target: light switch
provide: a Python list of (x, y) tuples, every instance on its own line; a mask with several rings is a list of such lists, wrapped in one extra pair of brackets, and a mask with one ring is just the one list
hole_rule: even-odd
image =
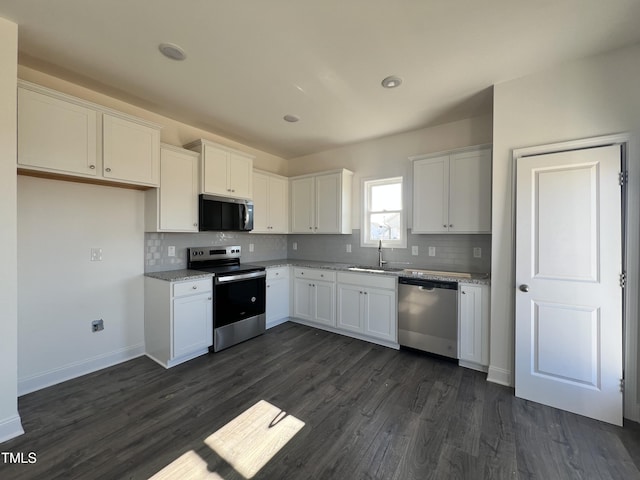
[(347, 253), (351, 253), (352, 252), (352, 248), (351, 244), (346, 244), (346, 251)]
[(419, 247), (417, 246), (412, 246), (411, 249), (412, 255), (416, 256), (419, 255)]
[(297, 242), (293, 242), (292, 244), (292, 248), (293, 250), (297, 250), (298, 244), (297, 246)]
[(431, 246), (429, 247), (428, 248), (428, 255), (431, 256), (435, 256), (436, 254), (436, 247)]
[(481, 253), (481, 248), (479, 247), (474, 247), (473, 250), (473, 257), (476, 258), (481, 258), (482, 254)]
[(103, 259), (103, 253), (101, 248), (91, 248), (91, 261), (102, 261)]
[(250, 243), (249, 246), (249, 252), (254, 252), (254, 248), (255, 248), (253, 243)]
[(175, 248), (175, 246), (168, 246), (168, 250), (167, 255), (170, 257), (175, 257), (176, 253)]

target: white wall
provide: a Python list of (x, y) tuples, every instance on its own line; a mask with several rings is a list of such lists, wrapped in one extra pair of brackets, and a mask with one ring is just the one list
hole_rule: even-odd
[(0, 17), (0, 106), (0, 181), (0, 241), (3, 256), (0, 282), (0, 442), (23, 433), (17, 409), (17, 292), (16, 279), (17, 275), (16, 210), (16, 171), (15, 167), (17, 150), (16, 135), (17, 128), (16, 119), (16, 97), (17, 25)]
[[(615, 133), (630, 132), (632, 136), (629, 173), (634, 190), (630, 193), (637, 195), (640, 167), (639, 162), (640, 106), (640, 45), (555, 68), (520, 79), (494, 86), (493, 171), (491, 345), (489, 376), (492, 380), (511, 384), (514, 360), (514, 295), (513, 202), (512, 179), (513, 172), (512, 149), (546, 144)], [(635, 304), (630, 327), (637, 326), (637, 289), (632, 289), (638, 285), (637, 240), (638, 197), (634, 196), (630, 201), (630, 215), (634, 220), (629, 249), (636, 259), (628, 273), (630, 290), (629, 295)], [(633, 365), (628, 365), (627, 386), (633, 389), (640, 370), (637, 366), (637, 359), (633, 359)], [(637, 331), (631, 330), (630, 344), (637, 347), (638, 341)], [(637, 408), (632, 415), (638, 417)], [(637, 407), (626, 404), (632, 409)]]
[[(360, 229), (360, 215), (362, 199), (361, 192), (362, 179), (392, 177), (401, 175), (405, 177), (406, 199), (411, 199), (411, 182), (407, 181), (411, 172), (411, 163), (408, 159), (409, 156), (443, 151), (475, 145), (492, 143), (492, 118), (488, 115), (459, 121), (358, 143), (290, 160), (288, 170), (289, 176), (293, 176), (339, 168), (346, 168), (355, 172), (353, 181), (352, 224), (353, 229)], [(411, 226), (411, 215), (409, 215), (409, 226)]]
[[(143, 283), (144, 261), (144, 195), (142, 191), (20, 176), (18, 182), (18, 375), (20, 395), (143, 354), (144, 287)], [(90, 262), (90, 251), (95, 247), (103, 249), (103, 262)], [(105, 330), (91, 333), (91, 320), (104, 319)]]

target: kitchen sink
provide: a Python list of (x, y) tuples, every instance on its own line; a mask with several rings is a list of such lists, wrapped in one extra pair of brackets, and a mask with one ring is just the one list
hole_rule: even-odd
[(401, 268), (386, 267), (370, 266), (353, 266), (348, 268), (348, 270), (353, 271), (365, 272), (370, 273), (375, 273), (396, 272), (401, 272), (404, 270)]

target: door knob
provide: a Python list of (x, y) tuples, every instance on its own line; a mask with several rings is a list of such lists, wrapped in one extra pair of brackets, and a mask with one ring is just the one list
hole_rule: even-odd
[(529, 286), (525, 284), (523, 284), (519, 286), (519, 290), (526, 293), (529, 292)]

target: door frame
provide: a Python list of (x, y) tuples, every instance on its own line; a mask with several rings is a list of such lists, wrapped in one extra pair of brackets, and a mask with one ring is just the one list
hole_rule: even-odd
[[(513, 221), (514, 229), (512, 233), (514, 258), (513, 267), (513, 277), (515, 280), (515, 263), (516, 247), (515, 243), (516, 213), (516, 177), (519, 158), (523, 157), (618, 144), (622, 146), (622, 161), (628, 175), (626, 185), (626, 194), (622, 204), (623, 216), (623, 267), (626, 274), (626, 284), (623, 296), (623, 369), (625, 381), (623, 400), (623, 417), (640, 423), (640, 408), (638, 386), (638, 292), (640, 269), (640, 220), (637, 215), (628, 214), (627, 205), (640, 205), (640, 167), (635, 151), (632, 151), (632, 137), (630, 133), (621, 133), (536, 146), (514, 149), (512, 153), (513, 167), (512, 172), (513, 212)], [(515, 329), (514, 331), (514, 347), (515, 345)]]

